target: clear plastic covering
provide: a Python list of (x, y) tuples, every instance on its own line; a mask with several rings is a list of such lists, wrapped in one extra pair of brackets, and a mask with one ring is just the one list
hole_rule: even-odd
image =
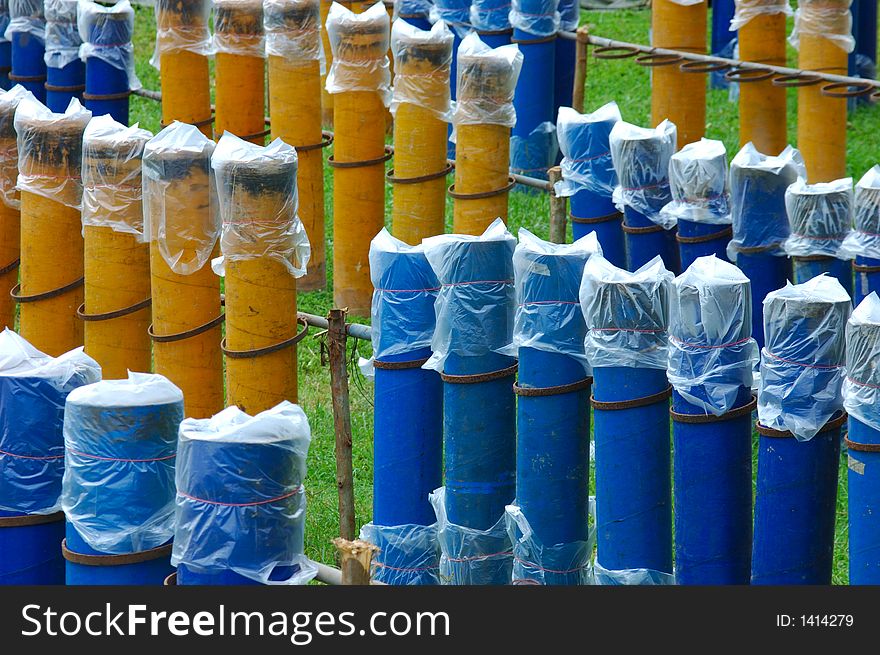
[(331, 6), (325, 23), (332, 52), (332, 63), (326, 79), (326, 90), (331, 94), (355, 91), (378, 92), (386, 107), (391, 104), (391, 81), (390, 62), (387, 55), (390, 44), (390, 29), (388, 13), (382, 2), (378, 2), (362, 13), (356, 14), (335, 1)]
[[(297, 171), (298, 162), (296, 149), (277, 138), (268, 146), (256, 145), (227, 132), (218, 141), (211, 160), (216, 182), (222, 226), (220, 241), (222, 256), (225, 261), (244, 261), (266, 257), (283, 264), (287, 271), (296, 278), (304, 276), (310, 256), (309, 239), (298, 216)], [(215, 264), (214, 271), (222, 275), (222, 268)]]
[(852, 13), (850, 9), (853, 0), (836, 0), (832, 3), (825, 0), (799, 0), (797, 9), (794, 15), (794, 28), (789, 38), (789, 42), (795, 49), (799, 49), (801, 35), (805, 35), (822, 37), (834, 43), (846, 52), (851, 53), (855, 48), (855, 39), (852, 33)]
[(263, 5), (266, 40), (266, 55), (284, 57), (289, 62), (306, 62), (319, 61), (322, 75), (325, 71), (325, 59), (321, 34), (320, 0), (264, 0)]
[(750, 281), (736, 266), (713, 256), (697, 258), (687, 270), (673, 281), (673, 292), (670, 298), (668, 379), (675, 389), (685, 400), (709, 413), (720, 416), (735, 408), (740, 389), (752, 387), (754, 369), (759, 359), (757, 343), (751, 336), (752, 316)]
[(661, 212), (671, 199), (669, 168), (671, 157), (675, 152), (677, 140), (677, 129), (674, 123), (664, 119), (656, 128), (642, 128), (623, 121), (617, 122), (611, 132), (610, 141), (613, 164), (618, 175), (619, 185), (614, 192), (614, 202), (621, 211), (629, 207), (665, 229), (671, 229), (676, 223), (675, 217)]
[(538, 37), (547, 37), (555, 35), (560, 29), (561, 16), (558, 10), (559, 0), (542, 0), (538, 3), (533, 0), (511, 0), (509, 18), (512, 27)]
[(122, 554), (150, 550), (169, 542), (174, 534), (175, 464), (178, 430), (184, 414), (182, 391), (160, 374), (130, 373), (126, 380), (106, 380), (74, 389), (67, 398), (64, 421), (65, 465), (61, 499), (66, 518), (90, 547), (104, 553)]
[(9, 39), (5, 36), (10, 20), (9, 0), (0, 0), (0, 43), (9, 41)]
[(14, 118), (18, 105), (24, 98), (28, 98), (34, 103), (38, 102), (31, 92), (16, 83), (10, 90), (0, 93), (0, 198), (9, 208), (20, 209), (20, 194), (17, 187), (18, 169), (18, 155), (17, 136), (14, 123)]
[[(556, 244), (540, 239), (524, 228), (520, 228), (518, 233), (519, 241), (514, 251), (513, 260), (517, 303), (512, 343), (505, 353), (516, 358), (521, 347), (566, 355), (583, 363), (586, 375), (591, 375), (591, 368), (583, 349), (583, 338), (586, 333), (586, 327), (578, 299), (579, 289), (584, 267), (591, 254), (603, 254), (595, 232), (590, 233), (571, 244)], [(547, 301), (526, 302), (524, 290), (527, 286), (547, 285), (552, 287), (555, 300)], [(559, 269), (554, 274), (542, 260), (552, 257), (558, 261)], [(570, 337), (576, 334), (581, 338), (574, 340)]]
[(414, 524), (391, 526), (381, 526), (370, 523), (361, 527), (359, 538), (376, 546), (381, 550), (372, 562), (372, 579), (388, 585), (415, 585), (440, 584), (439, 567), (440, 549), (436, 524), (426, 526)]
[(730, 199), (728, 179), (727, 153), (723, 142), (704, 138), (700, 141), (688, 144), (671, 157), (669, 165), (669, 178), (672, 201), (662, 209), (661, 214), (668, 216), (669, 222), (683, 220), (700, 223), (729, 225), (732, 221), (730, 209)]
[(213, 0), (214, 23), (213, 52), (252, 57), (265, 57), (266, 51), (263, 9), (262, 0)]
[(560, 29), (564, 31), (575, 31), (578, 27), (580, 19), (580, 4), (579, 0), (559, 0), (560, 24)]
[(80, 0), (78, 7), (78, 26), (80, 37), (83, 41), (79, 53), (81, 59), (85, 61), (93, 57), (99, 59), (112, 66), (127, 73), (129, 89), (136, 90), (142, 86), (135, 72), (134, 48), (132, 42), (134, 27), (134, 11), (129, 0), (123, 0), (110, 7), (103, 6), (89, 0)]
[[(610, 197), (619, 183), (612, 159), (608, 138), (610, 130), (598, 129), (598, 124), (604, 123), (612, 125), (622, 120), (618, 106), (613, 100), (592, 113), (582, 114), (569, 107), (560, 107), (556, 126), (558, 142), (563, 158), (560, 165), (563, 179), (555, 184), (554, 190), (556, 195), (560, 197), (572, 196), (585, 189), (594, 193)], [(596, 125), (596, 129), (589, 128)]]
[(731, 209), (733, 230), (733, 238), (728, 246), (727, 253), (730, 260), (735, 262), (737, 252), (741, 249), (764, 249), (776, 255), (783, 255), (782, 244), (790, 234), (789, 224), (784, 211), (784, 190), (800, 177), (806, 177), (806, 170), (802, 154), (797, 150), (788, 145), (778, 156), (769, 156), (759, 152), (751, 142), (743, 147), (730, 164)]
[(674, 574), (648, 569), (607, 570), (597, 560), (594, 566), (595, 584), (607, 586), (643, 586), (676, 585)]
[(785, 252), (791, 256), (826, 256), (846, 258), (841, 251), (842, 243), (851, 230), (854, 198), (852, 178), (841, 179), (828, 183), (807, 184), (806, 179), (800, 178), (788, 188), (785, 194), (785, 202), (791, 233), (783, 245)]
[(98, 363), (84, 353), (81, 347), (54, 358), (43, 353), (7, 327), (0, 335), (0, 397), (3, 401), (0, 419), (0, 510), (24, 514), (50, 514), (59, 511), (64, 467), (64, 442), (62, 432), (65, 400), (68, 394), (77, 387), (99, 381), (102, 372)]
[(393, 5), (392, 19), (396, 20), (399, 18), (407, 19), (416, 18), (430, 18), (434, 9), (434, 4), (432, 0), (394, 0)]
[(454, 524), (449, 522), (446, 511), (445, 499), (446, 487), (441, 487), (428, 496), (436, 514), (438, 537), (442, 554), (440, 560), (440, 582), (445, 585), (479, 585), (498, 584), (499, 574), (512, 567), (512, 545), (506, 524), (506, 515), (502, 515), (496, 524), (487, 530), (480, 530)]
[(781, 15), (789, 16), (793, 14), (791, 7), (788, 0), (735, 0), (735, 12), (730, 24), (730, 31), (737, 31), (753, 19), (760, 16), (771, 15)]
[(421, 30), (411, 25), (404, 20), (398, 18), (391, 26), (391, 49), (395, 65), (394, 82), (390, 110), (393, 115), (401, 104), (408, 103), (424, 108), (434, 114), (439, 119), (449, 123), (452, 119), (452, 105), (450, 97), (450, 80), (454, 35), (443, 21), (436, 22), (430, 30)]
[(845, 328), (852, 310), (850, 297), (836, 278), (820, 275), (802, 284), (794, 285), (787, 283), (786, 287), (769, 293), (763, 302), (766, 345), (762, 351), (758, 400), (758, 415), (761, 424), (767, 428), (791, 432), (799, 440), (808, 440), (814, 437), (832, 416), (842, 409), (842, 385), (845, 374)]
[(596, 540), (595, 523), (591, 526), (588, 540), (557, 544), (545, 544), (535, 535), (527, 518), (519, 506), (512, 504), (505, 507), (505, 517), (509, 538), (513, 546), (514, 557), (512, 579), (513, 584), (553, 585), (562, 582), (569, 585), (590, 585), (594, 583), (592, 556)]
[(155, 0), (156, 28), (156, 40), (155, 49), (150, 61), (151, 66), (160, 69), (162, 53), (189, 52), (200, 55), (208, 56), (214, 53), (212, 39), (209, 27), (209, 18), (212, 6), (211, 0), (192, 0), (185, 2), (178, 0)]
[(28, 33), (39, 42), (44, 44), (46, 25), (44, 15), (44, 0), (8, 0), (9, 12), (10, 19), (4, 33), (5, 40), (11, 41), (13, 33)]
[[(189, 275), (201, 269), (209, 260), (220, 233), (220, 220), (216, 205), (216, 193), (210, 159), (216, 145), (195, 126), (175, 121), (146, 144), (143, 159), (144, 236), (146, 241), (158, 240), (161, 255), (173, 272), (183, 275)], [(184, 222), (180, 219), (194, 215), (189, 204), (183, 204), (193, 199), (171, 189), (181, 184), (189, 184), (201, 194), (207, 184), (209, 203), (200, 214), (201, 222)]]
[(665, 269), (659, 255), (632, 273), (614, 266), (600, 255), (593, 255), (587, 262), (580, 288), (580, 302), (588, 330), (585, 342), (586, 356), (592, 367), (623, 367), (667, 369), (668, 359), (667, 337), (669, 302), (673, 274)]
[(522, 65), (523, 55), (516, 44), (505, 45), (494, 49), (484, 43), (473, 31), (463, 38), (457, 53), (457, 99), (453, 119), (454, 125), (475, 124), (495, 124), (513, 128), (516, 122), (516, 114), (513, 103), (514, 93)]
[(302, 531), (305, 515), (305, 493), (302, 485), (311, 435), (306, 415), (298, 405), (284, 401), (275, 407), (251, 417), (233, 405), (209, 419), (186, 419), (180, 424), (176, 477), (177, 492), (176, 526), (171, 563), (175, 566), (182, 564), (195, 571), (206, 573), (228, 570), (263, 584), (305, 584), (315, 576), (317, 569), (302, 553)]
[(846, 376), (843, 386), (843, 405), (849, 415), (876, 430), (880, 430), (880, 366), (880, 298), (875, 292), (871, 292), (854, 310), (846, 325)]
[(475, 30), (482, 32), (494, 32), (508, 30), (511, 26), (509, 14), (511, 6), (511, 0), (472, 0), (469, 11), (470, 23)]
[(139, 128), (137, 124), (127, 127), (113, 120), (110, 114), (92, 118), (83, 135), (83, 159), (82, 180), (83, 184), (82, 221), (84, 226), (108, 227), (117, 232), (137, 235), (138, 240), (143, 240), (142, 183), (142, 157), (145, 145), (153, 136), (149, 131)]
[[(444, 362), (451, 351), (461, 356), (481, 356), (492, 352), (504, 354), (512, 339), (515, 298), (514, 279), (471, 279), (467, 281), (449, 282), (460, 277), (470, 278), (482, 268), (479, 252), (474, 252), (472, 257), (450, 257), (449, 253), (458, 243), (473, 242), (501, 242), (512, 261), (516, 241), (499, 217), (479, 236), (448, 234), (423, 239), (426, 256), (438, 278), (441, 287), (435, 305), (437, 323), (431, 345), (433, 353), (423, 368), (443, 371)], [(459, 266), (467, 271), (456, 270)]]
[(547, 179), (546, 171), (555, 163), (558, 151), (557, 141), (554, 137), (556, 126), (552, 121), (544, 121), (535, 126), (527, 136), (512, 135), (510, 139), (510, 153), (511, 171), (516, 174), (533, 175)]
[(48, 67), (60, 69), (79, 59), (79, 49), (82, 43), (77, 24), (77, 8), (79, 0), (45, 0), (44, 8), (45, 12), (45, 48), (44, 61)]
[(875, 259), (880, 259), (880, 165), (874, 165), (860, 180), (856, 186), (854, 196), (854, 228), (843, 241), (840, 252), (841, 256), (851, 258), (858, 256)]
[(470, 12), (471, 0), (435, 0), (431, 12), (432, 23), (435, 20), (443, 20), (448, 24), (463, 38), (470, 27)]
[(92, 116), (91, 111), (82, 107), (78, 99), (72, 98), (64, 113), (54, 113), (32, 96), (25, 96), (19, 103), (15, 112), (14, 125), (17, 133), (18, 163), (19, 172), (17, 186), (19, 190), (42, 196), (71, 207), (80, 208), (82, 199), (81, 158), (82, 135)]

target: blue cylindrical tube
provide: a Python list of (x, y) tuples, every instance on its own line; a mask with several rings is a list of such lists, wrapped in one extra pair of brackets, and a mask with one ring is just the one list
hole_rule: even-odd
[(610, 152), (610, 133), (621, 117), (616, 103), (609, 103), (593, 113), (583, 115), (568, 107), (560, 108), (557, 120), (557, 132), (560, 150), (564, 156), (561, 165), (563, 181), (557, 191), (557, 195), (570, 196), (570, 216), (573, 240), (576, 241), (594, 231), (602, 248), (604, 257), (615, 266), (623, 269), (626, 265), (625, 237), (621, 228), (622, 215), (611, 198), (618, 183)]
[(3, 556), (0, 560), (0, 586), (15, 585), (62, 585), (65, 580), (65, 567), (62, 555), (61, 544), (64, 538), (64, 519), (62, 511), (47, 515), (28, 515), (0, 510), (0, 552)]
[(417, 28), (423, 30), (431, 30), (430, 14), (433, 3), (429, 0), (399, 0), (394, 7), (394, 18), (400, 18)]
[(751, 395), (752, 371), (757, 358), (757, 347), (751, 336), (751, 298), (748, 278), (732, 264), (710, 257), (697, 260), (674, 284), (670, 315), (668, 376), (673, 388), (673, 448), (676, 582), (684, 585), (749, 584), (750, 573), (752, 510), (752, 412), (755, 406)]
[(580, 291), (580, 299), (587, 325), (586, 354), (593, 368), (594, 381), (592, 397), (596, 464), (597, 574), (603, 583), (625, 583), (635, 570), (642, 570), (652, 577), (672, 575), (672, 538), (669, 385), (666, 377), (668, 305), (671, 276), (658, 257), (637, 272), (630, 274), (611, 266), (603, 257), (593, 256), (587, 263)]
[(307, 419), (299, 407), (286, 401), (251, 418), (233, 406), (209, 419), (186, 419), (181, 423), (176, 472), (176, 516), (172, 564), (178, 567), (178, 585), (243, 585), (302, 582), (301, 576), (309, 568), (303, 552), (305, 509), (305, 492), (302, 485), (310, 435)]
[(681, 271), (679, 250), (675, 235), (674, 221), (665, 220), (660, 211), (672, 200), (669, 177), (669, 164), (676, 147), (676, 127), (668, 121), (664, 121), (654, 130), (640, 128), (620, 121), (613, 128), (610, 141), (614, 166), (619, 179), (619, 191), (624, 209), (624, 221), (623, 230), (625, 234), (628, 270), (635, 271), (659, 255), (662, 259), (667, 270), (677, 273)]
[[(470, 22), (470, 12), (471, 0), (436, 0), (434, 3), (438, 16), (448, 24), (454, 35), (451, 68), (453, 72), (450, 78), (450, 91), (453, 102), (457, 97), (457, 55), (461, 40), (471, 27)], [(449, 140), (447, 144), (447, 157), (455, 160), (455, 143)], [(448, 130), (450, 137), (454, 126), (450, 123)]]
[(800, 177), (805, 177), (806, 173), (800, 153), (789, 146), (777, 157), (771, 157), (758, 152), (752, 144), (747, 144), (730, 163), (730, 186), (733, 229), (733, 237), (727, 254), (749, 278), (752, 284), (752, 333), (760, 348), (764, 346), (763, 301), (767, 294), (784, 286), (791, 276), (791, 265), (781, 246), (790, 233), (785, 204), (785, 190)]
[[(516, 427), (514, 394), (515, 358), (498, 352), (511, 343), (514, 307), (512, 254), (515, 242), (500, 220), (496, 220), (481, 237), (441, 236), (425, 240), (426, 254), (442, 286), (437, 303), (437, 332), (434, 338), (432, 360), (442, 367), (445, 447), (445, 491), (438, 529), (447, 569), (441, 561), (443, 581), (455, 584), (510, 584), (512, 559), (503, 521), (505, 506), (515, 499)], [(468, 537), (469, 531), (481, 531), (473, 540)]]
[(170, 560), (174, 513), (174, 463), (179, 425), (183, 418), (183, 396), (181, 391), (166, 379), (158, 375), (130, 373), (127, 380), (107, 380), (83, 387), (70, 394), (66, 403), (64, 428), (66, 459), (62, 503), (68, 523), (66, 533), (67, 585), (85, 585), (160, 584), (171, 571)]
[(20, 84), (33, 93), (36, 98), (45, 104), (46, 97), (46, 68), (44, 57), (45, 25), (43, 0), (9, 0), (11, 38), (11, 72), (9, 78), (12, 84)]
[(370, 267), (374, 285), (372, 316), (374, 351), (374, 424), (373, 523), (370, 534), (381, 549), (375, 559), (377, 579), (388, 584), (438, 584), (439, 550), (433, 525), (436, 520), (428, 495), (441, 485), (443, 440), (442, 382), (436, 371), (421, 368), (431, 353), (430, 346), (435, 324), (434, 302), (439, 290), (439, 284), (421, 246), (408, 246), (383, 230), (373, 241), (370, 252)]
[(52, 112), (63, 113), (73, 97), (82, 100), (82, 94), (85, 88), (85, 65), (79, 56), (79, 48), (82, 42), (78, 32), (77, 19), (78, 0), (46, 0), (45, 5), (46, 30), (45, 61), (47, 67), (46, 94), (46, 105)]
[(473, 0), (470, 6), (470, 23), (483, 42), (491, 48), (496, 48), (510, 43), (512, 30), (509, 19), (510, 0)]
[(853, 203), (853, 229), (844, 240), (841, 249), (841, 255), (854, 258), (853, 267), (854, 279), (854, 302), (858, 305), (873, 291), (880, 291), (880, 165), (876, 165), (860, 179), (855, 188)]
[(831, 578), (841, 428), (845, 420), (841, 390), (844, 362), (844, 328), (851, 311), (849, 297), (836, 279), (821, 276), (801, 285), (790, 286), (770, 294), (764, 301), (766, 343), (762, 353), (758, 411), (759, 442), (752, 567), (752, 584), (830, 584)]
[(541, 241), (523, 229), (514, 257), (518, 305), (513, 343), (518, 346), (519, 374), (517, 387), (517, 504), (530, 528), (530, 534), (518, 536), (514, 543), (514, 581), (528, 581), (546, 584), (584, 584), (589, 564), (588, 548), (590, 396), (590, 369), (582, 350), (587, 327), (578, 303), (579, 286), (587, 258), (599, 249), (593, 236), (571, 245), (557, 246)]
[(79, 32), (86, 44), (85, 65), (85, 106), (96, 115), (110, 114), (114, 120), (125, 125), (129, 125), (129, 99), (134, 62), (133, 57), (132, 36), (134, 24), (134, 12), (126, 1), (108, 9), (91, 2), (87, 11), (79, 11)]
[[(573, 91), (574, 87), (577, 44), (574, 39), (558, 38), (555, 43), (555, 86), (553, 115), (556, 116), (561, 107), (571, 107), (573, 102)], [(560, 29), (571, 33), (577, 30), (580, 17), (580, 5), (578, 0), (560, 0), (558, 6), (561, 19), (560, 24)]]
[[(712, 9), (711, 53), (718, 57), (734, 58), (734, 49), (737, 39), (737, 32), (730, 27), (735, 11), (735, 0), (712, 0)], [(713, 88), (727, 88), (729, 83), (724, 76), (724, 72), (713, 72), (710, 76)]]
[[(873, 68), (874, 77), (876, 72), (878, 45), (877, 37), (878, 11), (878, 5), (877, 0), (858, 0), (859, 10), (858, 20), (853, 22), (853, 27), (857, 31), (856, 40), (856, 52), (863, 57), (866, 65)], [(862, 76), (869, 77), (861, 72)]]

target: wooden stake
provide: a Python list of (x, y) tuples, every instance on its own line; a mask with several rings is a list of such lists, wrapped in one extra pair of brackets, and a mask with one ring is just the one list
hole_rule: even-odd
[(352, 434), (347, 366), (347, 352), (346, 309), (331, 309), (328, 315), (328, 341), (332, 399), (335, 433), (336, 479), (337, 480), (340, 535), (343, 539), (353, 540), (355, 536), (355, 515), (353, 481), (352, 446)]
[(361, 540), (349, 540), (341, 538), (332, 540), (338, 551), (340, 562), (342, 585), (371, 585), (371, 574), (370, 574), (372, 558), (379, 550), (376, 546)]
[(585, 90), (587, 74), (587, 70), (589, 26), (581, 26), (577, 30), (575, 74), (574, 77), (573, 100), (572, 102), (573, 108), (582, 113), (584, 112), (585, 102)]
[[(567, 219), (567, 201), (565, 197), (558, 197), (551, 187), (550, 198), (550, 241), (554, 243), (561, 244), (565, 243), (566, 239)], [(556, 166), (548, 169), (548, 176), (551, 186), (562, 179), (561, 167)]]

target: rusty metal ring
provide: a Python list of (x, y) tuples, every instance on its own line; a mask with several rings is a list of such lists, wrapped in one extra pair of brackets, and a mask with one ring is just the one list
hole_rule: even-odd
[(419, 360), (415, 360), (398, 362), (387, 362), (379, 360), (374, 360), (373, 363), (374, 368), (384, 370), (401, 370), (421, 368), (428, 360), (428, 358), (424, 358)]
[(757, 408), (757, 398), (753, 396), (749, 403), (719, 416), (712, 414), (682, 414), (676, 412), (670, 407), (670, 414), (674, 422), (690, 424), (708, 424), (727, 421), (748, 416)]
[(880, 273), (880, 266), (874, 265), (866, 265), (853, 263), (853, 271), (860, 273)]
[(450, 185), (447, 190), (448, 195), (454, 199), (474, 200), (494, 197), (509, 192), (516, 184), (516, 180), (511, 176), (509, 176), (507, 185), (498, 189), (490, 191), (474, 193), (460, 193), (455, 191), (455, 184)]
[(65, 560), (74, 564), (89, 566), (120, 566), (134, 564), (159, 559), (170, 555), (172, 550), (172, 544), (167, 544), (145, 551), (124, 554), (110, 555), (87, 555), (68, 550), (66, 538), (61, 543), (62, 554)]
[(769, 80), (776, 75), (773, 71), (761, 68), (735, 68), (724, 73), (725, 80), (735, 83), (755, 83)]
[(384, 150), (385, 154), (383, 156), (368, 160), (349, 162), (337, 162), (332, 154), (328, 159), (328, 163), (331, 168), (353, 168), (364, 167), (382, 164), (390, 160), (393, 155), (393, 150), (391, 146), (385, 145)]
[(298, 152), (305, 152), (313, 150), (322, 149), (327, 147), (333, 143), (334, 137), (332, 134), (326, 131), (322, 131), (322, 139), (319, 143), (300, 146), (295, 146), (295, 150)]
[(13, 528), (31, 526), (59, 522), (64, 520), (64, 513), (59, 511), (51, 514), (29, 514), (17, 516), (0, 517), (0, 528)]
[[(215, 120), (215, 116), (212, 111), (212, 114), (209, 118), (196, 121), (189, 123), (182, 121), (176, 121), (196, 127), (201, 127), (213, 124)], [(170, 124), (165, 123), (164, 121), (160, 121), (160, 126), (162, 129), (167, 128)]]
[(84, 91), (85, 87), (84, 84), (69, 86), (60, 86), (52, 85), (47, 82), (44, 85), (45, 90), (50, 92), (54, 92), (65, 93), (65, 92), (74, 93)]
[(51, 299), (62, 295), (83, 286), (84, 282), (84, 276), (66, 285), (46, 292), (27, 296), (20, 295), (20, 284), (16, 284), (10, 292), (10, 296), (18, 303), (28, 303)]
[(686, 237), (676, 234), (676, 239), (679, 243), (686, 244), (693, 244), (706, 243), (720, 239), (733, 237), (732, 225), (723, 230), (710, 234), (700, 236)]
[(551, 42), (557, 40), (557, 36), (554, 32), (554, 34), (544, 37), (536, 39), (529, 39), (523, 40), (519, 39), (511, 38), (511, 43), (523, 45), (535, 44), (539, 44)]
[(458, 384), (475, 384), (493, 381), (509, 377), (515, 375), (518, 369), (518, 365), (514, 363), (511, 367), (495, 371), (481, 374), (453, 375), (442, 373), (440, 375), (443, 382)]
[(271, 129), (265, 129), (261, 131), (253, 134), (243, 135), (239, 137), (243, 140), (249, 140), (253, 139), (264, 138), (271, 134)]
[(85, 303), (81, 304), (76, 311), (76, 316), (80, 319), (87, 322), (92, 321), (99, 321), (110, 320), (123, 317), (138, 312), (151, 306), (152, 301), (151, 297), (146, 299), (128, 307), (115, 311), (98, 314), (85, 314)]
[(631, 234), (635, 235), (646, 234), (650, 234), (664, 231), (664, 228), (660, 225), (655, 225), (644, 227), (637, 227), (629, 226), (624, 223), (621, 228), (625, 234)]
[(818, 84), (823, 81), (823, 77), (813, 74), (800, 72), (796, 74), (784, 75), (776, 76), (772, 81), (772, 85), (787, 88), (795, 88), (811, 86)]
[(672, 396), (673, 387), (670, 385), (665, 389), (658, 393), (648, 396), (625, 401), (598, 401), (591, 395), (590, 402), (593, 408), (604, 411), (615, 411), (638, 408), (655, 404), (666, 401)]
[(845, 444), (849, 450), (859, 452), (880, 453), (880, 444), (865, 444), (852, 441), (846, 436), (844, 439)]
[(453, 171), (454, 167), (451, 163), (447, 163), (445, 169), (437, 172), (417, 177), (409, 178), (398, 178), (394, 176), (394, 168), (389, 169), (386, 174), (386, 179), (389, 183), (396, 184), (415, 184), (444, 178)]
[(570, 213), (570, 219), (572, 223), (581, 224), (599, 224), (614, 221), (620, 221), (623, 217), (623, 213), (618, 211), (608, 215), (590, 218), (586, 218), (578, 217)]
[(638, 55), (641, 51), (637, 48), (629, 46), (605, 46), (593, 49), (593, 56), (598, 59), (611, 60), (617, 60), (630, 58)]
[(25, 76), (17, 75), (11, 72), (8, 75), (9, 79), (14, 82), (36, 82), (45, 81), (48, 77), (45, 75)]
[(220, 314), (219, 316), (206, 323), (189, 330), (183, 332), (166, 335), (158, 335), (154, 333), (152, 323), (148, 329), (148, 334), (153, 342), (158, 343), (169, 343), (187, 339), (197, 336), (221, 325), (225, 319), (225, 314)]
[(542, 397), (567, 394), (589, 389), (593, 381), (593, 377), (588, 377), (572, 383), (550, 387), (537, 388), (531, 387), (523, 387), (518, 384), (513, 385), (514, 394), (518, 396), (529, 397)]
[(296, 345), (307, 336), (309, 326), (307, 322), (304, 318), (298, 317), (296, 322), (304, 326), (294, 336), (281, 342), (266, 347), (241, 351), (235, 351), (227, 349), (226, 344), (226, 337), (221, 342), (221, 350), (226, 357), (232, 359), (250, 359), (274, 353)]
[(723, 71), (731, 68), (732, 64), (724, 62), (689, 61), (680, 65), (679, 68), (682, 72), (689, 73), (711, 73)]
[(20, 267), (20, 257), (11, 262), (0, 269), (0, 276), (4, 275), (13, 271)]
[(657, 53), (648, 53), (636, 57), (635, 62), (639, 65), (647, 67), (658, 67), (669, 66), (677, 64), (685, 59), (682, 55), (665, 54)]
[(131, 89), (122, 92), (111, 94), (92, 94), (85, 92), (82, 95), (84, 100), (95, 100), (99, 101), (104, 100), (109, 101), (127, 99), (132, 93)]
[(876, 87), (872, 84), (868, 82), (854, 83), (839, 82), (825, 85), (820, 89), (823, 96), (834, 98), (849, 98), (858, 97), (872, 93)]

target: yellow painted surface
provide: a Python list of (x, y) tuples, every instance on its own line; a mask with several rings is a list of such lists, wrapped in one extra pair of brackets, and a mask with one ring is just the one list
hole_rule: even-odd
[[(752, 83), (739, 84), (740, 136), (740, 145), (744, 146), (751, 141), (762, 154), (778, 155), (788, 145), (786, 90), (772, 84), (771, 79)], [(739, 39), (740, 57), (744, 60), (782, 66), (786, 66), (786, 22), (784, 14), (756, 16), (738, 31)]]

